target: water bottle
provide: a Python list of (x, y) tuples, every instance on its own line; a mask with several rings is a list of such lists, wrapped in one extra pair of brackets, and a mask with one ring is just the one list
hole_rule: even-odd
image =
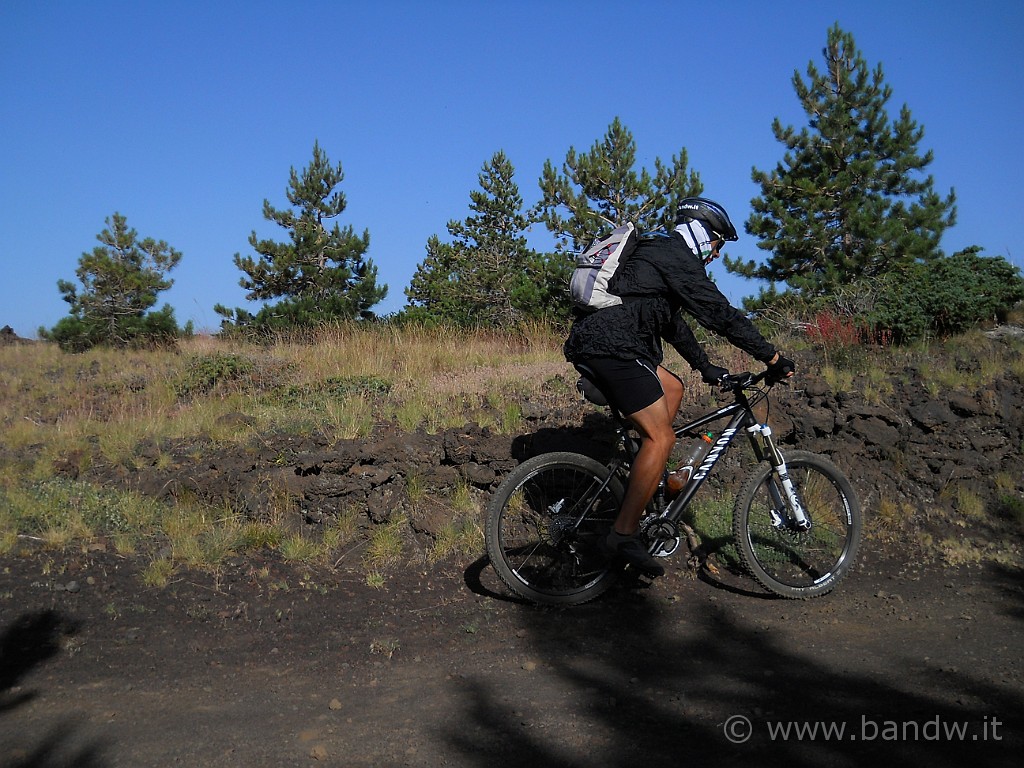
[(699, 439), (695, 441), (690, 451), (676, 470), (668, 474), (666, 484), (671, 495), (676, 495), (684, 488), (695, 470), (710, 450), (713, 443), (713, 435), (710, 431), (701, 435)]

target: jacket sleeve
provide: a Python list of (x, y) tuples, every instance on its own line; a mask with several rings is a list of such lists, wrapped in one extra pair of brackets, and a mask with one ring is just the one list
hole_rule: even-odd
[(673, 314), (671, 323), (664, 330), (663, 339), (673, 346), (676, 350), (690, 366), (695, 371), (702, 372), (710, 363), (709, 358), (695, 337), (692, 330), (679, 311)]
[(776, 351), (775, 347), (763, 337), (750, 320), (731, 304), (709, 277), (701, 260), (689, 250), (679, 237), (678, 257), (662, 261), (659, 267), (666, 284), (682, 308), (704, 327), (723, 336), (731, 343), (761, 362), (766, 362), (772, 358)]

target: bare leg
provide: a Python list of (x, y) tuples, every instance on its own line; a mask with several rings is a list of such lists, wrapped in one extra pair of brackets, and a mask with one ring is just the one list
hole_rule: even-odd
[(645, 507), (652, 497), (661, 479), (674, 444), (673, 420), (681, 402), (683, 391), (682, 385), (678, 378), (660, 366), (657, 371), (665, 394), (657, 401), (628, 417), (641, 436), (641, 445), (632, 465), (628, 484), (622, 505), (613, 527), (619, 534), (631, 534), (636, 532)]

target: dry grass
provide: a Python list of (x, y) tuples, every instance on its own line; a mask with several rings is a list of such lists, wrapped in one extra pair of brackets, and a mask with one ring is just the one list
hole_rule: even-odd
[[(570, 394), (574, 373), (561, 357), (562, 330), (538, 325), (501, 333), (468, 333), (457, 330), (350, 324), (323, 328), (297, 337), (279, 336), (261, 344), (200, 336), (182, 342), (176, 350), (95, 350), (72, 356), (49, 344), (0, 346), (0, 554), (16, 548), (19, 537), (32, 536), (51, 548), (64, 549), (102, 538), (121, 552), (149, 555), (146, 583), (167, 584), (181, 568), (217, 569), (229, 556), (268, 547), (287, 558), (331, 566), (358, 550), (369, 582), (383, 587), (387, 573), (414, 553), (405, 521), (382, 526), (369, 538), (359, 532), (360, 510), (345, 510), (313, 536), (297, 534), (286, 518), (294, 505), (284, 490), (267, 489), (272, 508), (264, 520), (242, 520), (225, 508), (211, 508), (183, 498), (174, 508), (130, 493), (99, 489), (63, 478), (88, 471), (93, 460), (132, 469), (147, 445), (147, 461), (168, 461), (159, 448), (169, 440), (204, 436), (222, 444), (248, 440), (265, 430), (324, 435), (330, 440), (365, 438), (380, 424), (392, 421), (407, 431), (423, 429), (431, 433), (472, 421), (498, 432), (514, 433), (522, 428), (522, 406), (543, 393)], [(994, 341), (976, 332), (934, 345), (862, 350), (838, 357), (819, 371), (834, 391), (858, 393), (869, 403), (884, 404), (893, 394), (895, 384), (888, 371), (917, 367), (937, 397), (957, 390), (971, 392), (1005, 372), (1024, 379), (1024, 341)], [(431, 560), (481, 552), (480, 503), (469, 487), (459, 487), (445, 502), (453, 508), (452, 521), (423, 556)], [(684, 407), (711, 406), (710, 391), (678, 356), (670, 350), (666, 362), (686, 383)], [(948, 500), (966, 520), (975, 521), (990, 513), (971, 489), (952, 488)], [(734, 371), (752, 368), (750, 357), (725, 343), (708, 344), (711, 360)], [(1018, 515), (1018, 478), (992, 477), (1006, 515)], [(880, 508), (878, 533), (905, 526), (907, 508)], [(776, 343), (785, 350), (807, 350), (807, 339), (776, 332)], [(407, 490), (414, 503), (432, 491), (410, 476)]]
[[(216, 570), (232, 555), (262, 548), (275, 549), (285, 559), (334, 566), (357, 546), (371, 582), (376, 581), (412, 553), (404, 520), (380, 527), (367, 541), (358, 528), (359, 510), (344, 510), (314, 533), (296, 531), (288, 519), (294, 500), (267, 480), (265, 517), (244, 521), (228, 508), (211, 507), (185, 497), (171, 507), (139, 496), (63, 479), (68, 468), (87, 473), (93, 460), (133, 470), (142, 459), (139, 451), (146, 445), (146, 461), (169, 461), (160, 447), (170, 440), (203, 436), (224, 444), (251, 439), (255, 433), (276, 430), (298, 434), (320, 433), (332, 441), (367, 437), (380, 422), (395, 421), (407, 430), (437, 431), (475, 421), (507, 433), (521, 426), (521, 403), (537, 394), (551, 377), (570, 373), (560, 351), (562, 332), (541, 325), (503, 333), (469, 333), (455, 330), (353, 325), (329, 326), (297, 337), (278, 336), (261, 344), (202, 336), (185, 340), (174, 350), (95, 350), (72, 356), (47, 343), (0, 347), (0, 553), (15, 549), (20, 537), (31, 536), (48, 547), (63, 549), (103, 538), (120, 552), (149, 555), (143, 581), (156, 586), (168, 584), (182, 568)], [(424, 557), (434, 559), (480, 549), (479, 508), (464, 487), (449, 500), (458, 512)], [(410, 496), (429, 492), (410, 480)]]

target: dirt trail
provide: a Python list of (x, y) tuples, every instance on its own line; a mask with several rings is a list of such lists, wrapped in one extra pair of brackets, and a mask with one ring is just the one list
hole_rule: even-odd
[(451, 564), (390, 581), (384, 590), (369, 589), (360, 574), (295, 568), (273, 559), (229, 565), (218, 579), (191, 573), (164, 590), (141, 589), (137, 564), (103, 551), (57, 560), (51, 553), (29, 552), (0, 561), (0, 766), (421, 766), (644, 766), (713, 765), (860, 766), (873, 759), (900, 766), (1016, 765), (1024, 743), (1024, 674), (1022, 670), (1024, 579), (1019, 571), (992, 567), (951, 570), (907, 567), (904, 560), (876, 558), (868, 546), (864, 563), (831, 596), (803, 603), (768, 598), (745, 578), (691, 579), (676, 566), (652, 585), (624, 584), (593, 604), (570, 609), (540, 609), (509, 600), (485, 562)]

